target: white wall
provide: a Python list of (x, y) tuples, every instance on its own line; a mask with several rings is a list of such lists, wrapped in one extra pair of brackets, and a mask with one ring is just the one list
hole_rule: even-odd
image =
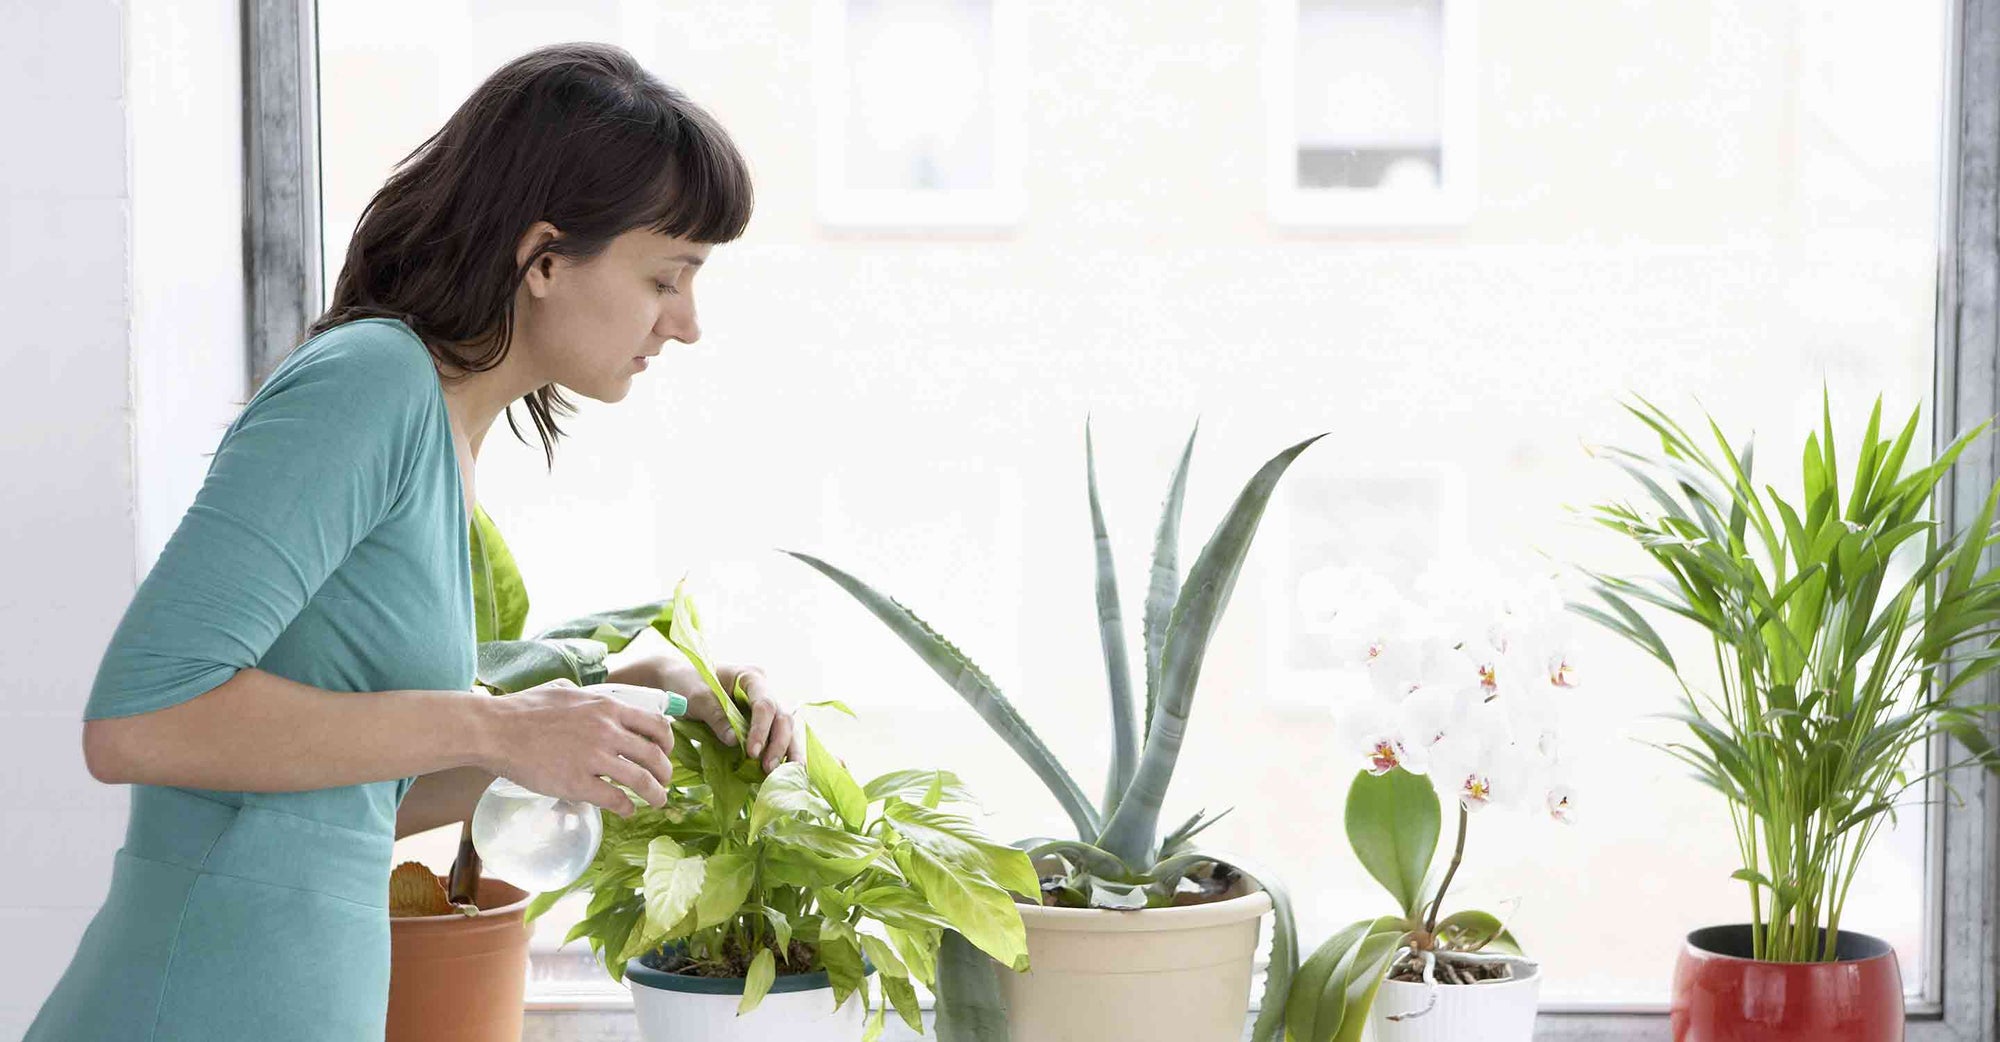
[(45, 3), (0, 0), (0, 97), (7, 98), (0, 151), (0, 364), (8, 375), (8, 407), (0, 410), (0, 477), (7, 490), (0, 537), (0, 631), (15, 635), (0, 652), (0, 834), (8, 837), (0, 887), (0, 1038), (20, 1038), (105, 893), (126, 815), (126, 789), (97, 784), (83, 768), (80, 717), (97, 661), (131, 594), (201, 482), (206, 458), (243, 391), (240, 94), (236, 4), (227, 0)]

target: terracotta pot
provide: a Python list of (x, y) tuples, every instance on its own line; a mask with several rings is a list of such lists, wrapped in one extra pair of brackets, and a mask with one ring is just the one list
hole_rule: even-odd
[(392, 962), (386, 1042), (518, 1042), (523, 1029), (523, 1004), (531, 926), (525, 922), (525, 908), (531, 896), (513, 885), (491, 878), (481, 879), (475, 901), (481, 910), (475, 917), (462, 914), (391, 918)]
[(1675, 1042), (1900, 1042), (1904, 1036), (1903, 989), (1897, 959), (1891, 946), (1875, 937), (1844, 931), (1836, 938), (1836, 963), (1779, 963), (1751, 959), (1751, 926), (1738, 924), (1703, 928), (1691, 933), (1682, 949), (1675, 972), (1670, 1026)]
[(1236, 1042), (1243, 1037), (1260, 916), (1272, 908), (1270, 897), (1259, 888), (1210, 904), (1129, 911), (1021, 906), (1031, 966), (1025, 973), (999, 972), (1002, 997), (1008, 1009), (1011, 1038), (1017, 1042)]

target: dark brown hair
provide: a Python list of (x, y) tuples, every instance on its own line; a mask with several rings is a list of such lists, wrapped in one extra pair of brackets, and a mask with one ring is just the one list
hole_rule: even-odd
[[(747, 163), (712, 116), (645, 70), (622, 48), (596, 42), (547, 46), (513, 60), (486, 79), (438, 131), (402, 160), (359, 218), (326, 312), (306, 329), (305, 340), (345, 321), (366, 317), (397, 317), (418, 333), (435, 359), (465, 371), (484, 371), (501, 364), (512, 342), (515, 290), (545, 252), (582, 260), (598, 255), (620, 234), (641, 227), (707, 244), (739, 238), (752, 212), (753, 194)], [(523, 397), (551, 467), (559, 416), (576, 409), (551, 383)], [(538, 220), (547, 220), (562, 233), (518, 265), (513, 260), (522, 235)], [(509, 405), (508, 426), (526, 443)]]

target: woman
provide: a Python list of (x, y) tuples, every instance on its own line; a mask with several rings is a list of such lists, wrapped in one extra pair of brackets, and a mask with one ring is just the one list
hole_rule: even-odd
[[(563, 389), (615, 403), (666, 341), (698, 339), (691, 281), (714, 245), (739, 237), (752, 209), (745, 161), (713, 119), (614, 47), (578, 43), (538, 50), (498, 70), (396, 171), (359, 220), (330, 307), (226, 430), (197, 497), (129, 605), (99, 667), (85, 712), (85, 756), (96, 779), (132, 785), (130, 821), (108, 896), (26, 1039), (87, 1042), (355, 1042), (383, 1037), (389, 970), (387, 879), (395, 837), (463, 819), (494, 775), (629, 816), (635, 807), (606, 777), (655, 802), (664, 799), (673, 739), (657, 688), (689, 695), (691, 713), (727, 737), (720, 708), (690, 669), (656, 653), (620, 655), (606, 685), (551, 684), (498, 699), (475, 693), (468, 536), (474, 459), (495, 418), (523, 399), (551, 464)], [(770, 767), (801, 754), (801, 735), (757, 669), (726, 666), (722, 683), (742, 681), (753, 705), (746, 750)]]

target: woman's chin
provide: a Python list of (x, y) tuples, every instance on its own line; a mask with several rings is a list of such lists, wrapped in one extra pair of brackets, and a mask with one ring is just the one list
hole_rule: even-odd
[(633, 385), (633, 377), (629, 375), (606, 380), (600, 383), (587, 384), (579, 383), (561, 385), (566, 389), (585, 398), (607, 404), (613, 404), (621, 401), (629, 395)]

